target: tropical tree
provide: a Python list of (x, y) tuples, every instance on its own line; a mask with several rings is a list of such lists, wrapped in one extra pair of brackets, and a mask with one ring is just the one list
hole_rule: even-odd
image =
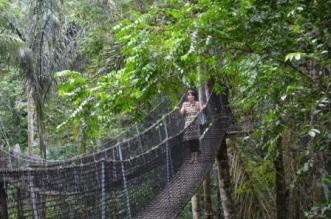
[[(0, 15), (0, 64), (7, 63), (8, 57), (21, 46), (28, 48), (19, 50), (21, 65), (31, 89), (36, 108), (42, 157), (46, 157), (44, 120), (57, 116), (45, 114), (45, 106), (51, 93), (54, 103), (60, 103), (58, 97), (50, 92), (53, 82), (52, 72), (59, 71), (55, 77), (59, 96), (64, 100), (60, 105), (69, 111), (63, 113), (64, 121), (51, 129), (73, 136), (79, 136), (83, 153), (87, 152), (95, 142), (105, 136), (113, 135), (128, 116), (138, 119), (162, 97), (178, 101), (178, 97), (185, 87), (199, 87), (204, 83), (213, 84), (213, 91), (220, 95), (231, 109), (234, 123), (243, 129), (245, 137), (228, 140), (228, 144), (221, 142), (222, 146), (218, 154), (219, 174), (212, 174), (210, 180), (214, 183), (219, 178), (220, 186), (211, 188), (216, 193), (220, 193), (223, 214), (230, 218), (237, 216), (245, 218), (301, 218), (328, 217), (330, 213), (330, 137), (329, 132), (331, 67), (330, 46), (330, 1), (292, 1), (274, 0), (270, 2), (255, 0), (209, 0), (187, 1), (174, 0), (160, 1), (86, 1), (67, 1), (33, 0), (31, 5), (24, 1), (12, 1), (0, 0), (0, 8), (12, 12)], [(24, 16), (17, 16), (13, 2), (23, 11)], [(83, 39), (76, 41), (75, 35), (84, 35)], [(205, 183), (206, 198), (208, 199), (207, 179)], [(23, 29), (23, 22), (29, 28)], [(56, 139), (58, 133), (52, 133)]]
[[(321, 200), (321, 175), (314, 171), (327, 168), (322, 158), (328, 154), (327, 146), (327, 119), (329, 102), (328, 98), (330, 79), (330, 57), (329, 53), (330, 43), (330, 34), (328, 26), (329, 16), (327, 11), (330, 1), (312, 1), (292, 2), (274, 1), (270, 4), (262, 1), (242, 1), (198, 1), (194, 3), (187, 3), (180, 1), (169, 1), (164, 4), (156, 4), (146, 12), (132, 13), (116, 26), (114, 38), (122, 45), (123, 68), (111, 72), (99, 80), (112, 91), (107, 94), (107, 98), (111, 103), (112, 110), (117, 111), (125, 110), (133, 112), (138, 103), (145, 102), (165, 90), (170, 94), (174, 88), (180, 87), (184, 84), (198, 85), (196, 65), (207, 66), (207, 75), (202, 79), (214, 78), (216, 91), (223, 92), (227, 85), (230, 95), (229, 99), (234, 109), (239, 124), (245, 122), (254, 129), (249, 137), (257, 149), (259, 167), (266, 165), (264, 175), (269, 176), (268, 170), (272, 169), (274, 176), (272, 186), (277, 218), (286, 218), (290, 214), (302, 216), (310, 212), (312, 200)], [(297, 188), (307, 191), (313, 191), (314, 197), (310, 197), (305, 203), (296, 202), (297, 207), (286, 204), (294, 200), (299, 200)], [(313, 174), (309, 186), (302, 180), (304, 174)], [(197, 36), (197, 47), (191, 48), (193, 31)], [(286, 163), (296, 163), (294, 170), (287, 169)], [(105, 90), (98, 87), (96, 93), (105, 95)], [(298, 156), (288, 156), (287, 150), (291, 151)], [(287, 210), (289, 207), (303, 210), (295, 211)], [(322, 161), (324, 165), (316, 167)], [(224, 149), (223, 154), (228, 152)]]

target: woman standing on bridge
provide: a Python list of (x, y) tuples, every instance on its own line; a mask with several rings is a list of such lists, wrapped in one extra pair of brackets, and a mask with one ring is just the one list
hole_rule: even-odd
[(199, 126), (196, 122), (192, 121), (195, 119), (199, 112), (201, 112), (205, 107), (206, 106), (201, 106), (199, 102), (195, 100), (194, 92), (190, 89), (187, 93), (187, 101), (183, 103), (183, 104), (180, 110), (180, 113), (184, 115), (185, 122), (185, 126), (186, 130), (184, 132), (184, 136), (183, 138), (185, 143), (190, 147), (191, 155), (191, 159), (190, 163), (200, 162), (198, 160), (198, 155), (200, 151), (199, 148)]

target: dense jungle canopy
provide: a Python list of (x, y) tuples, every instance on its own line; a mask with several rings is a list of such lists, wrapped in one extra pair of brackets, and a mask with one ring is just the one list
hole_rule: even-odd
[(115, 137), (128, 127), (144, 118), (161, 102), (168, 101), (172, 104), (170, 108), (175, 108), (186, 89), (200, 90), (213, 83), (213, 92), (227, 97), (234, 118), (236, 130), (245, 130), (245, 134), (227, 140), (225, 175), (220, 174), (216, 164), (192, 199), (183, 210), (178, 218), (331, 218), (331, 152), (330, 148), (331, 66), (331, 0), (86, 0), (0, 0), (0, 143), (5, 151), (18, 150), (25, 154), (53, 160), (70, 158), (97, 150), (108, 140)]

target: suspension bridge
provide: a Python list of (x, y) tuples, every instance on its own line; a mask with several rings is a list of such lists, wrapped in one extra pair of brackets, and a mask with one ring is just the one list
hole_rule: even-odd
[(212, 93), (206, 108), (206, 113), (209, 123), (204, 129), (200, 138), (200, 146), (201, 154), (199, 163), (189, 164), (189, 150), (182, 145), (182, 136), (185, 131), (182, 116), (175, 110), (167, 113), (143, 130), (136, 129), (135, 133), (128, 134), (108, 143), (105, 147), (93, 153), (65, 160), (44, 160), (16, 153), (6, 153), (1, 148), (0, 153), (0, 202), (1, 218), (31, 218), (35, 219), (44, 218), (102, 218), (175, 218), (180, 212), (202, 182), (206, 174), (211, 168), (218, 150), (224, 140), (230, 120), (222, 97)]

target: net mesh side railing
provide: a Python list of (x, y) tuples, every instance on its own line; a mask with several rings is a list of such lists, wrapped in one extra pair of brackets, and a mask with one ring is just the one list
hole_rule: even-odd
[[(160, 103), (156, 104), (156, 106), (150, 111), (144, 115), (143, 119), (133, 124), (126, 128), (118, 134), (111, 138), (102, 140), (102, 144), (97, 147), (97, 150), (103, 150), (115, 147), (118, 143), (124, 139), (131, 138), (137, 136), (139, 136), (142, 131), (156, 125), (155, 121), (159, 119), (163, 116), (171, 111), (171, 106), (172, 106), (171, 102), (167, 99), (163, 99)], [(49, 159), (45, 160), (38, 157), (27, 155), (16, 151), (15, 154), (13, 148), (8, 151), (4, 151), (5, 155), (12, 158), (10, 159), (18, 160), (22, 161), (17, 165), (22, 166), (32, 165), (34, 164), (38, 165), (43, 164), (43, 165), (50, 164), (59, 164), (64, 160), (62, 159), (53, 160)], [(70, 158), (66, 157), (65, 161), (71, 159), (77, 160), (77, 158), (86, 156), (86, 154), (81, 154)], [(63, 151), (66, 146), (60, 146), (55, 149), (50, 149), (52, 154), (58, 150)], [(184, 95), (180, 98), (180, 102), (183, 102)], [(73, 148), (68, 148), (71, 150)]]
[(152, 200), (159, 192), (163, 190), (182, 164), (185, 151), (182, 142), (182, 136), (185, 130), (183, 118), (178, 111), (171, 111), (142, 132), (127, 139), (123, 138), (114, 145), (110, 147), (82, 157), (63, 161), (42, 162), (31, 160), (22, 160), (20, 156), (1, 156), (1, 161), (0, 179), (7, 196), (6, 202), (7, 206), (2, 206), (2, 211), (6, 210), (11, 218), (132, 218)]

